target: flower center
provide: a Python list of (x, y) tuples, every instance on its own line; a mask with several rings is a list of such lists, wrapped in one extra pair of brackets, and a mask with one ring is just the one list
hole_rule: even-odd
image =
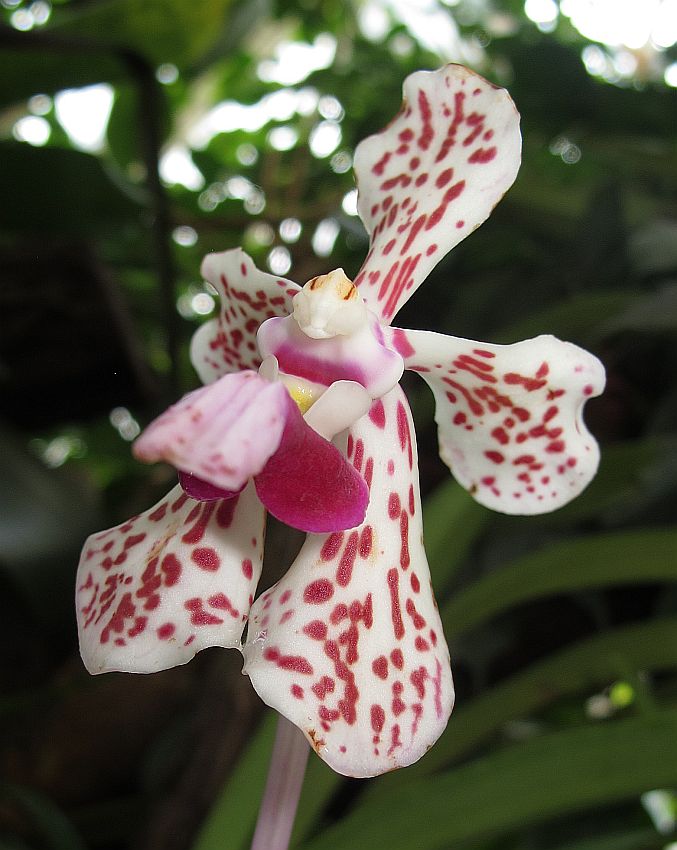
[(367, 324), (367, 312), (366, 307), (356, 288), (340, 268), (329, 273), (313, 278), (305, 284), (301, 291), (296, 294), (293, 300), (293, 316), (301, 330), (311, 339), (328, 339), (337, 336), (349, 336)]
[(305, 414), (327, 388), (297, 377), (283, 373), (279, 373), (279, 379), (286, 387), (291, 397), (297, 405), (302, 415)]

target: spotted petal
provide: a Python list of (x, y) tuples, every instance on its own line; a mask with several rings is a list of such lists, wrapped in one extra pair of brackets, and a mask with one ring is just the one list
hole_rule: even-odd
[(238, 647), (261, 570), (264, 526), (264, 512), (251, 486), (231, 500), (200, 503), (188, 498), (178, 486), (150, 510), (114, 528), (90, 536), (84, 546), (77, 574), (76, 604), (81, 653), (87, 669), (93, 674), (111, 671), (152, 672), (188, 662), (199, 651), (209, 646)]
[(227, 373), (250, 369), (257, 369), (261, 361), (256, 344), (256, 331), (263, 321), (271, 317), (288, 315), (292, 311), (291, 300), (300, 287), (292, 282), (258, 270), (249, 256), (241, 248), (207, 255), (201, 264), (202, 276), (216, 288), (220, 296), (220, 311), (217, 317), (203, 324), (193, 336), (190, 353), (193, 365), (203, 383), (208, 384)]
[(375, 404), (348, 432), (346, 452), (371, 487), (371, 497), (364, 523), (354, 530), (326, 535), (309, 535), (297, 559), (284, 578), (253, 604), (245, 649), (245, 670), (262, 699), (300, 727), (320, 756), (337, 772), (356, 777), (372, 776), (414, 762), (424, 754), (445, 728), (454, 699), (448, 653), (434, 599), (423, 545), (415, 436), (407, 402), (398, 386)]
[(358, 211), (371, 237), (370, 251), (355, 281), (369, 307), (388, 324), (441, 258), (486, 219), (514, 180), (519, 167), (521, 144), (518, 113), (508, 94), (462, 66), (450, 65), (435, 72), (416, 72), (404, 82), (404, 102), (401, 112), (385, 130), (363, 141), (356, 149), (354, 166), (359, 190)]
[(535, 514), (554, 510), (577, 496), (595, 475), (599, 459), (598, 445), (585, 427), (582, 416), (585, 401), (602, 393), (605, 381), (604, 368), (597, 358), (574, 345), (546, 335), (507, 346), (479, 343), (429, 332), (388, 329), (392, 344), (404, 356), (406, 367), (420, 373), (432, 389), (436, 400), (436, 419), (439, 429), (440, 453), (458, 481), (483, 505), (508, 514)]
[(251, 370), (242, 373), (225, 375), (215, 383), (191, 392), (150, 424), (134, 444), (134, 455), (145, 462), (166, 461), (179, 470), (189, 473), (218, 488), (238, 492), (252, 476), (261, 471), (280, 443), (287, 418), (297, 411), (282, 383), (271, 383)]

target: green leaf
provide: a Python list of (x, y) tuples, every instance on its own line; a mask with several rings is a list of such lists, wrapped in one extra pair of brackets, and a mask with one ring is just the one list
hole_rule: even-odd
[(611, 833), (559, 846), (554, 850), (655, 850), (665, 847), (667, 836), (658, 833), (652, 829), (639, 829), (631, 832)]
[(20, 231), (50, 233), (76, 233), (81, 236), (97, 230), (111, 229), (138, 217), (140, 209), (109, 180), (97, 158), (77, 151), (57, 148), (36, 148), (24, 143), (0, 142), (0, 197), (12, 199), (12, 203), (0, 204), (0, 228), (13, 232)]
[(242, 850), (252, 836), (265, 783), (276, 730), (277, 714), (269, 710), (208, 815), (191, 850)]
[[(122, 49), (136, 51), (155, 65), (167, 62), (184, 69), (197, 62), (216, 45), (228, 27), (232, 0), (148, 0), (103, 0), (97, 3), (71, 4), (63, 9), (54, 9), (50, 25), (36, 38), (32, 32), (13, 40), (25, 45), (35, 42), (43, 45), (38, 50), (14, 47), (0, 51), (0, 103), (17, 102), (37, 93), (51, 93), (63, 89), (130, 78), (129, 70), (118, 57)], [(100, 50), (78, 47), (78, 42), (101, 46)], [(70, 41), (69, 47), (58, 43), (57, 39)]]
[(369, 796), (380, 796), (423, 775), (428, 775), (467, 754), (499, 730), (508, 721), (534, 713), (564, 696), (584, 692), (596, 687), (607, 685), (613, 679), (627, 676), (629, 671), (657, 671), (677, 667), (677, 618), (665, 618), (615, 629), (585, 640), (554, 654), (485, 692), (470, 702), (455, 709), (446, 731), (430, 751), (421, 761), (405, 770), (396, 772), (372, 784)]
[(354, 847), (359, 835), (359, 846), (377, 846), (395, 850), (436, 850), (453, 847), (455, 842), (497, 834), (566, 814), (634, 797), (648, 790), (673, 785), (677, 780), (677, 709), (659, 711), (648, 717), (637, 717), (555, 733), (507, 749), (449, 772), (397, 790), (372, 805), (357, 810), (313, 840), (303, 845), (303, 850), (343, 850)]
[(496, 342), (510, 343), (533, 337), (543, 332), (544, 327), (551, 333), (561, 338), (579, 341), (597, 341), (612, 330), (608, 317), (621, 316), (633, 311), (642, 299), (634, 291), (609, 291), (605, 292), (584, 292), (557, 302), (542, 310), (529, 312), (524, 319), (494, 335)]
[(31, 831), (36, 833), (40, 840), (40, 846), (48, 850), (86, 850), (84, 841), (63, 812), (49, 798), (38, 792), (28, 788), (8, 783), (0, 786), (0, 801), (4, 808), (8, 806), (17, 806), (27, 818)]
[(471, 499), (465, 489), (451, 478), (426, 498), (423, 504), (424, 535), (426, 552), (430, 562), (438, 599), (443, 596), (445, 588), (453, 578), (473, 542), (481, 531), (490, 516), (489, 512)]
[(677, 531), (673, 529), (603, 534), (560, 543), (539, 550), (493, 573), (458, 593), (441, 611), (445, 633), (448, 639), (489, 619), (500, 612), (518, 604), (548, 595), (596, 587), (644, 582), (674, 581), (677, 577)]

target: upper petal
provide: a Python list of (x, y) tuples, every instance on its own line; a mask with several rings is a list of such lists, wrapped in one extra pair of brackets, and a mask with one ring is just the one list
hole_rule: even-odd
[(200, 650), (209, 646), (238, 647), (261, 570), (263, 544), (264, 512), (251, 486), (237, 497), (226, 501), (203, 503), (193, 501), (177, 486), (153, 508), (114, 528), (89, 536), (83, 548), (76, 581), (76, 605), (81, 654), (90, 673), (114, 671), (152, 672), (185, 663)]
[(508, 514), (535, 514), (554, 510), (576, 497), (595, 475), (599, 460), (599, 447), (583, 423), (583, 403), (603, 391), (605, 380), (604, 368), (598, 359), (577, 346), (546, 335), (510, 345), (496, 345), (474, 342), (425, 331), (389, 330), (392, 344), (405, 358), (406, 367), (420, 373), (435, 394), (441, 456), (458, 481), (483, 505)]
[(256, 333), (261, 323), (271, 317), (288, 315), (291, 311), (291, 300), (300, 288), (297, 284), (259, 270), (241, 248), (224, 252), (208, 254), (203, 261), (200, 273), (218, 290), (220, 297), (220, 311), (218, 316), (202, 325), (193, 336), (190, 352), (192, 363), (203, 383), (207, 384), (227, 373), (259, 368), (261, 360), (256, 343)]
[(460, 65), (449, 65), (435, 72), (417, 72), (405, 79), (403, 108), (387, 129), (361, 142), (356, 149), (354, 166), (359, 190), (358, 211), (371, 237), (370, 251), (355, 281), (369, 308), (388, 323), (444, 255), (483, 222), (515, 179), (520, 163), (521, 142), (518, 113), (508, 94)]
[(448, 653), (432, 592), (428, 567), (423, 547), (415, 438), (407, 401), (397, 386), (350, 429), (347, 439), (348, 456), (370, 485), (371, 497), (364, 523), (352, 531), (323, 535), (309, 535), (296, 561), (282, 580), (253, 603), (245, 650), (245, 670), (262, 699), (300, 727), (320, 756), (338, 773), (364, 778), (412, 763), (422, 756), (444, 730), (454, 701)]
[(134, 455), (146, 462), (164, 460), (184, 472), (190, 473), (220, 489), (238, 491), (253, 476), (262, 470), (268, 460), (278, 447), (290, 409), (288, 392), (281, 383), (271, 383), (253, 371), (224, 375), (217, 382), (189, 393), (149, 425), (134, 444)]

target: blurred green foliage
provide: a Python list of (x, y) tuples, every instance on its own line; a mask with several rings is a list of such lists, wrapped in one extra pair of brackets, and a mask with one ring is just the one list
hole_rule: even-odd
[[(8, 848), (179, 848), (243, 850), (252, 832), (272, 739), (272, 715), (256, 725), (261, 710), (231, 656), (208, 650), (187, 667), (150, 677), (86, 677), (77, 658), (70, 598), (78, 549), (85, 535), (147, 506), (169, 483), (168, 471), (143, 469), (130, 458), (129, 440), (166, 400), (196, 384), (187, 359), (188, 340), (212, 302), (198, 274), (202, 254), (242, 244), (260, 265), (302, 281), (338, 265), (355, 274), (368, 242), (351, 206), (351, 155), (358, 140), (384, 126), (399, 107), (402, 79), (414, 70), (462, 60), (510, 91), (522, 115), (524, 157), (519, 179), (487, 223), (443, 261), (397, 320), (403, 325), (505, 343), (548, 331), (591, 349), (608, 367), (608, 390), (587, 406), (587, 423), (603, 444), (601, 472), (584, 495), (555, 515), (528, 519), (494, 516), (469, 500), (438, 461), (430, 395), (414, 380), (406, 384), (417, 419), (428, 554), (454, 662), (459, 704), (440, 743), (415, 767), (368, 782), (346, 781), (311, 759), (293, 840), (298, 848), (396, 847), (505, 850), (650, 850), (676, 842), (677, 741), (677, 381), (677, 91), (663, 83), (663, 70), (676, 59), (675, 47), (618, 49), (589, 43), (563, 14), (538, 28), (518, 0), (390, 3), (361, 0), (64, 0), (52, 3), (0, 0), (4, 28), (0, 32), (0, 388), (3, 400), (0, 518), (0, 626), (3, 636), (0, 748), (0, 844)], [(113, 106), (101, 146), (83, 151), (60, 112), (60, 91), (96, 84), (108, 84)], [(337, 144), (321, 151), (317, 133), (328, 124)], [(149, 179), (160, 153), (165, 184)], [(184, 164), (182, 173), (167, 170), (172, 150)], [(288, 44), (305, 45), (302, 59), (291, 60)], [(270, 546), (282, 546), (274, 526)]]

